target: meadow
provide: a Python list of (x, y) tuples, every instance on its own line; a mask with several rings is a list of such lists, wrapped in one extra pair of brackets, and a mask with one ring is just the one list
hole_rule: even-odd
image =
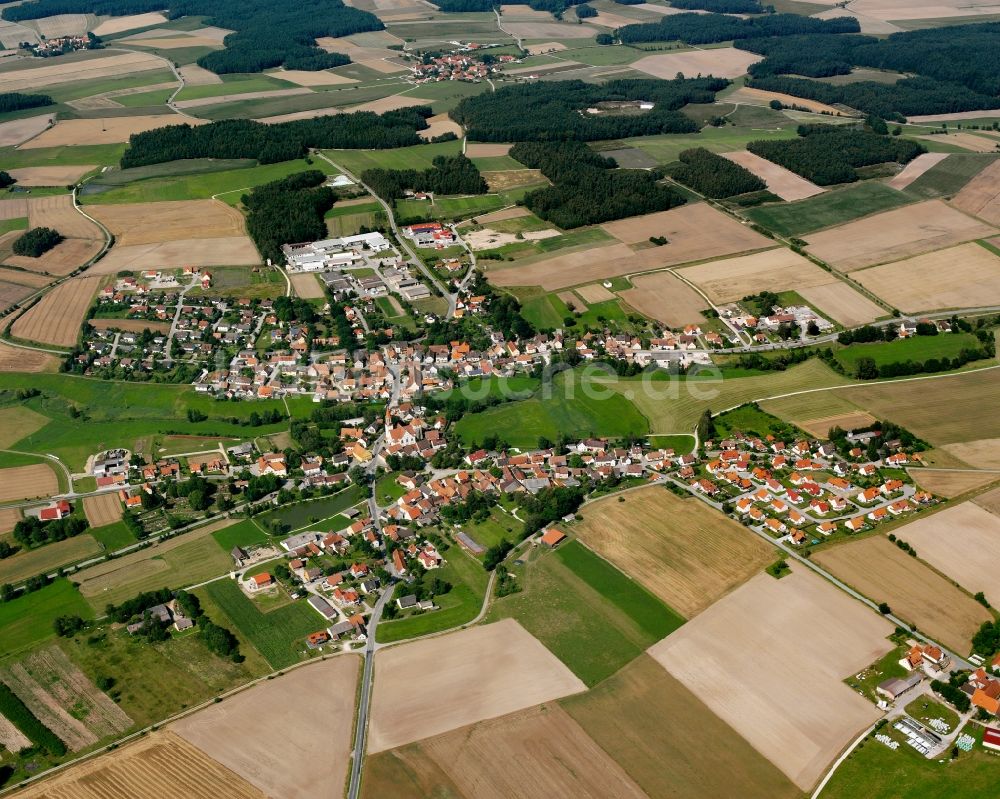
[(835, 358), (849, 373), (853, 372), (860, 358), (871, 358), (880, 366), (888, 363), (909, 361), (920, 362), (932, 359), (953, 358), (959, 354), (962, 349), (979, 349), (979, 340), (970, 333), (953, 333), (944, 335), (928, 336), (918, 336), (894, 341), (868, 344), (853, 344), (835, 351)]
[(455, 140), (445, 142), (424, 144), (385, 150), (327, 150), (323, 153), (331, 160), (357, 177), (365, 170), (374, 168), (397, 169), (430, 169), (434, 158), (441, 155), (452, 156), (461, 152), (461, 141)]
[(53, 621), (59, 616), (76, 615), (88, 620), (94, 618), (94, 613), (72, 582), (64, 578), (59, 578), (44, 588), (0, 604), (0, 638), (3, 642), (3, 650), (0, 654), (0, 658), (6, 658), (54, 637)]
[(215, 531), (212, 535), (220, 547), (227, 552), (231, 551), (234, 547), (246, 547), (255, 545), (266, 544), (270, 540), (268, 534), (261, 529), (252, 519), (247, 519), (234, 525)]

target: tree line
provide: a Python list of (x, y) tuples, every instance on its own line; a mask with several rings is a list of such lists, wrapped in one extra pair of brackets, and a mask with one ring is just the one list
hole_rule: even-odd
[(278, 264), (284, 259), (280, 248), (285, 244), (318, 240), (328, 237), (324, 216), (336, 200), (335, 194), (331, 188), (323, 186), (325, 176), (320, 170), (311, 170), (256, 187), (241, 198), (248, 211), (247, 229), (262, 256)]
[(927, 150), (917, 142), (877, 134), (869, 130), (830, 125), (803, 125), (798, 128), (799, 137), (791, 140), (755, 141), (747, 143), (747, 150), (780, 165), (821, 186), (852, 182), (859, 179), (855, 168), (889, 162), (904, 164)]
[(669, 172), (671, 177), (710, 198), (719, 199), (766, 189), (766, 183), (744, 167), (703, 148), (693, 148), (682, 152), (679, 157), (680, 164)]
[(416, 131), (428, 128), (426, 119), (433, 113), (429, 107), (412, 107), (379, 114), (364, 112), (332, 115), (270, 125), (250, 120), (222, 120), (199, 126), (174, 125), (134, 134), (121, 160), (122, 169), (182, 159), (207, 158), (253, 158), (263, 165), (302, 157), (312, 148), (359, 149), (384, 149), (415, 145), (421, 142)]
[[(716, 93), (730, 84), (725, 78), (667, 79), (620, 79), (597, 85), (578, 80), (526, 83), (503, 87), (497, 91), (463, 99), (451, 112), (451, 117), (466, 128), (469, 139), (481, 141), (598, 140), (670, 133), (693, 133), (698, 131), (698, 125), (679, 111), (687, 103), (712, 103)], [(647, 100), (654, 108), (635, 114), (615, 113), (613, 106), (597, 114), (584, 113), (586, 109), (605, 103), (626, 103)]]
[(774, 12), (772, 6), (764, 6), (757, 0), (671, 0), (671, 7), (686, 10), (702, 10), (714, 13), (727, 14), (761, 14)]
[(678, 40), (693, 44), (700, 44), (774, 36), (785, 36), (801, 34), (858, 33), (861, 27), (856, 19), (847, 17), (824, 20), (792, 14), (776, 14), (745, 19), (719, 14), (691, 14), (667, 15), (657, 22), (628, 25), (616, 30), (616, 36), (624, 44)]
[(21, 110), (51, 105), (55, 102), (50, 96), (42, 94), (27, 94), (16, 92), (0, 93), (0, 113), (4, 113)]
[(552, 182), (553, 186), (526, 193), (523, 202), (533, 213), (565, 229), (664, 210), (683, 204), (686, 200), (671, 187), (659, 183), (655, 174), (641, 170), (618, 170), (615, 160), (598, 155), (581, 142), (520, 142), (511, 149), (510, 156), (531, 168), (537, 168)]
[(485, 194), (488, 190), (487, 183), (471, 160), (461, 153), (454, 156), (439, 155), (433, 159), (431, 168), (425, 170), (376, 168), (365, 170), (360, 179), (379, 196), (386, 200), (392, 200), (404, 197), (407, 190), (447, 195), (467, 194), (472, 195)]

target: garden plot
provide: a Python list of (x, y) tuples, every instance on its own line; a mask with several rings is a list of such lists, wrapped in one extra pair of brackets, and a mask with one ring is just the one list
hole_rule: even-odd
[(808, 198), (824, 192), (824, 188), (818, 186), (785, 168), (768, 160), (744, 150), (721, 154), (727, 159), (745, 168), (766, 183), (768, 190), (787, 201), (794, 201)]
[[(519, 624), (513, 620), (507, 620), (381, 650), (376, 657), (375, 676), (379, 689), (374, 693), (369, 736), (369, 752), (382, 751), (584, 690), (584, 684)], [(420, 690), (414, 690), (413, 674), (421, 674)]]
[(1000, 158), (984, 169), (963, 187), (950, 203), (955, 207), (978, 217), (992, 224), (1000, 224)]
[(809, 252), (838, 269), (846, 272), (952, 246), (959, 243), (994, 235), (996, 230), (950, 207), (940, 200), (930, 200), (884, 212), (806, 236)]
[(748, 295), (764, 291), (780, 292), (791, 289), (799, 291), (804, 288), (825, 285), (835, 281), (834, 277), (807, 259), (786, 248), (777, 248), (754, 254), (709, 262), (680, 270), (679, 274), (702, 289), (714, 303), (723, 303), (737, 301)]
[[(749, 66), (762, 60), (762, 56), (750, 52), (728, 47), (673, 53), (663, 53), (643, 57), (633, 62), (631, 68), (656, 78), (673, 79), (679, 72), (690, 79), (699, 75), (732, 78), (746, 74)], [(631, 19), (626, 24), (635, 23)]]
[(876, 707), (844, 685), (843, 679), (884, 655), (892, 647), (886, 637), (893, 627), (873, 612), (806, 569), (798, 567), (780, 581), (761, 573), (649, 650), (651, 656), (803, 790), (809, 790), (840, 751), (862, 729), (882, 715)]
[(87, 211), (106, 226), (115, 235), (115, 247), (125, 247), (180, 240), (236, 237), (245, 233), (245, 219), (237, 210), (216, 199), (193, 200), (126, 204), (95, 205)]
[(19, 145), (44, 131), (55, 119), (55, 114), (40, 114), (42, 115), (23, 118), (0, 123), (0, 147), (14, 146)]
[(174, 125), (185, 124), (194, 125), (205, 124), (205, 120), (196, 119), (178, 114), (162, 114), (86, 119), (64, 119), (24, 145), (24, 149), (64, 146), (108, 144), (127, 142), (132, 135), (146, 131)]
[(100, 282), (100, 278), (96, 276), (74, 278), (61, 284), (48, 293), (13, 323), (11, 333), (17, 338), (62, 347), (73, 347), (78, 339), (82, 322)]
[[(55, 63), (50, 65), (0, 72), (0, 92), (11, 92), (40, 89), (52, 85), (101, 78), (116, 77), (146, 71), (163, 69), (165, 64), (163, 59), (152, 54), (138, 53), (108, 55), (87, 60), (71, 59), (54, 59)], [(98, 143), (77, 141), (68, 143)]]

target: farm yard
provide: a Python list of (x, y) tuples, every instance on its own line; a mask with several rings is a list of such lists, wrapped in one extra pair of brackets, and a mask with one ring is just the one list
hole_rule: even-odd
[(122, 504), (116, 492), (112, 492), (101, 495), (84, 497), (83, 504), (87, 519), (91, 527), (96, 528), (115, 523), (122, 518)]
[(8, 502), (26, 499), (45, 498), (55, 494), (60, 488), (53, 468), (46, 464), (40, 463), (35, 465), (13, 467), (0, 469), (0, 502)]
[[(316, 663), (262, 683), (172, 724), (171, 731), (195, 746), (215, 762), (227, 768), (268, 795), (292, 799), (308, 799), (321, 795), (331, 786), (340, 786), (345, 782), (350, 756), (356, 683), (360, 664), (356, 656), (347, 655)], [(269, 725), (258, 723), (261, 718), (276, 719), (289, 711), (304, 696), (309, 696), (309, 712), (278, 736)], [(309, 763), (309, 768), (295, 767), (296, 763)], [(316, 685), (322, 685), (324, 690), (316, 691)]]
[[(509, 619), (443, 636), (382, 649), (375, 658), (375, 679), (379, 687), (373, 697), (368, 750), (376, 753), (584, 690), (585, 685), (515, 621)], [(413, 691), (413, 674), (422, 674), (421, 691)], [(426, 703), (425, 696), (435, 696), (434, 703)]]
[(949, 582), (878, 534), (872, 537), (839, 545), (814, 553), (813, 559), (846, 583), (876, 602), (887, 602), (895, 615), (915, 625), (932, 637), (962, 655), (969, 651), (972, 636), (982, 623), (993, 618), (988, 611)]
[(625, 495), (623, 503), (613, 496), (590, 505), (583, 511), (584, 521), (572, 528), (582, 541), (687, 618), (696, 615), (730, 592), (774, 560), (775, 550), (739, 525), (697, 500), (680, 498), (661, 486), (651, 486)]
[(81, 324), (100, 283), (100, 278), (95, 276), (74, 278), (61, 284), (46, 294), (38, 302), (16, 319), (11, 328), (11, 334), (20, 339), (69, 348), (75, 345), (79, 337)]
[[(809, 790), (842, 748), (862, 729), (879, 717), (879, 710), (840, 681), (882, 656), (892, 647), (886, 637), (893, 627), (877, 615), (804, 568), (796, 567), (780, 581), (761, 573), (648, 651), (652, 657), (803, 790)], [(810, 675), (808, 680), (789, 679), (789, 675)]]

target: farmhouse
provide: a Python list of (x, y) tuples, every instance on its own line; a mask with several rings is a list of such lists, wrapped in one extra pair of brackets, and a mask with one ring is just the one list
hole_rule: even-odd
[(244, 584), (247, 589), (251, 592), (262, 590), (274, 585), (274, 581), (271, 575), (267, 573), (262, 573), (253, 576), (246, 580)]

